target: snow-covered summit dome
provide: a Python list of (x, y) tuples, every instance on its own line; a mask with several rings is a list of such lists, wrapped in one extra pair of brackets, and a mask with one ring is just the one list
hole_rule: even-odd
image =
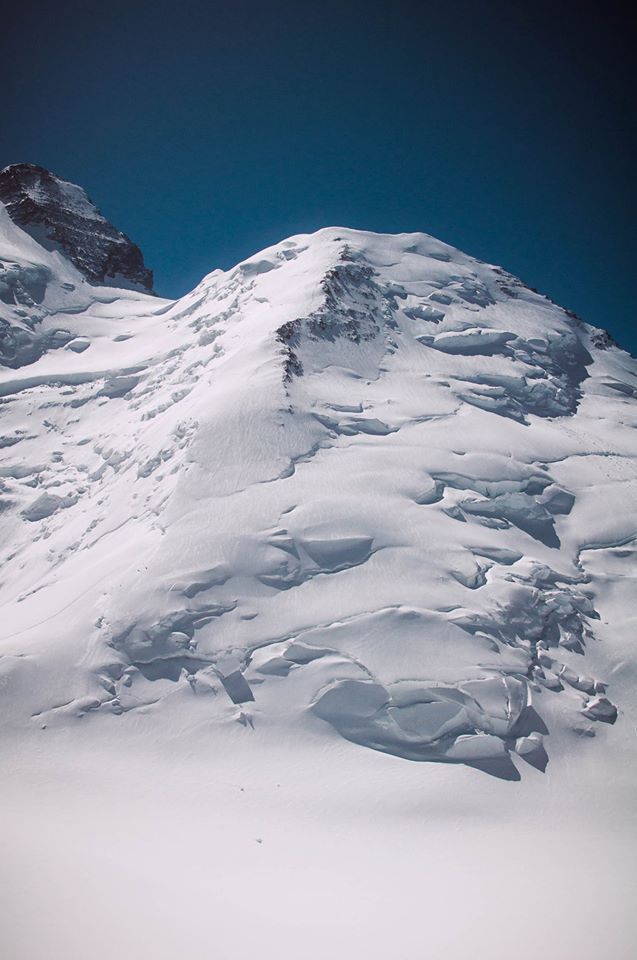
[[(549, 728), (559, 756), (572, 729), (589, 734), (617, 718), (620, 649), (596, 643), (600, 615), (593, 569), (615, 559), (637, 533), (634, 460), (637, 375), (634, 361), (581, 321), (497, 267), (485, 264), (425, 234), (382, 235), (336, 227), (286, 239), (226, 271), (216, 271), (175, 302), (69, 282), (68, 268), (12, 224), (5, 224), (4, 247), (18, 264), (39, 263), (48, 278), (38, 312), (39, 353), (0, 374), (0, 392), (7, 400), (3, 445), (5, 570), (0, 595), (9, 648), (17, 654), (26, 636), (42, 653), (15, 669), (32, 671), (28, 697), (9, 707), (14, 720), (28, 708), (63, 726), (87, 711), (121, 724), (149, 703), (161, 703), (160, 715), (182, 710), (186, 728), (204, 714), (294, 725), (307, 713), (350, 741), (408, 759), (469, 764), (505, 778), (517, 778), (525, 761), (544, 769)], [(18, 324), (26, 305), (6, 302), (6, 323)], [(72, 189), (66, 206), (84, 210), (85, 197)], [(218, 699), (189, 698), (194, 689), (224, 692)]]

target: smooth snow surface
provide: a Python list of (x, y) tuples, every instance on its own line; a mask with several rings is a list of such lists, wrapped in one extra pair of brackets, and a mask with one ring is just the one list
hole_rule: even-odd
[[(637, 363), (585, 324), (508, 275), (423, 234), (381, 236), (336, 227), (286, 240), (226, 272), (215, 271), (178, 302), (88, 285), (59, 254), (48, 253), (0, 211), (0, 257), (13, 269), (19, 297), (3, 297), (0, 319), (39, 338), (35, 361), (0, 370), (1, 583), (0, 707), (4, 737), (3, 889), (10, 960), (97, 958), (362, 958), (629, 958), (634, 939), (635, 679), (637, 499)], [(35, 275), (42, 297), (28, 294)]]

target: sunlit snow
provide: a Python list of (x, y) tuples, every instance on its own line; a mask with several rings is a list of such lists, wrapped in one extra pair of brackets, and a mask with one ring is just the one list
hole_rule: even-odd
[(6, 275), (0, 321), (37, 341), (33, 362), (0, 368), (1, 583), (0, 700), (7, 807), (3, 819), (14, 958), (144, 957), (297, 958), (463, 957), (628, 957), (627, 910), (634, 869), (623, 854), (634, 808), (635, 608), (637, 513), (637, 363), (587, 325), (506, 273), (423, 234), (377, 235), (337, 227), (290, 238), (225, 272), (215, 271), (178, 302), (90, 284), (58, 253), (48, 252), (10, 221), (0, 204), (0, 258)]

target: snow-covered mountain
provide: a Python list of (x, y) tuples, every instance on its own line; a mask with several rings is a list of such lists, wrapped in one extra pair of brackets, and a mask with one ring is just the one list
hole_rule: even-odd
[[(1, 500), (2, 724), (9, 741), (31, 756), (51, 755), (58, 766), (101, 753), (115, 766), (134, 742), (136, 755), (198, 756), (212, 748), (225, 775), (240, 782), (250, 769), (301, 772), (305, 798), (373, 795), (381, 808), (397, 791), (433, 790), (443, 807), (465, 790), (479, 811), (509, 817), (511, 781), (519, 781), (519, 809), (568, 805), (581, 788), (577, 817), (588, 816), (585, 793), (600, 774), (623, 784), (628, 758), (634, 759), (635, 597), (637, 531), (637, 362), (596, 330), (506, 273), (424, 234), (378, 235), (336, 227), (290, 238), (225, 271), (216, 270), (179, 301), (167, 301), (136, 290), (93, 285), (97, 276), (61, 247), (49, 249), (20, 227), (10, 202), (0, 209)], [(333, 955), (371, 957), (390, 942), (372, 933), (364, 948)], [(261, 812), (272, 800), (262, 778), (255, 794)], [(612, 816), (627, 816), (627, 782)], [(577, 943), (580, 957), (598, 943), (588, 935)], [(491, 957), (510, 956), (508, 943), (490, 949)]]
[[(25, 163), (11, 165), (0, 171), (0, 199), (13, 221), (48, 250), (57, 250), (79, 270), (82, 275), (92, 283), (135, 289), (152, 292), (153, 274), (145, 265), (139, 247), (107, 221), (81, 187), (58, 178), (40, 166)], [(13, 293), (18, 303), (41, 302), (48, 279), (55, 279), (56, 275), (36, 270), (22, 274), (15, 268), (0, 278), (1, 290)]]

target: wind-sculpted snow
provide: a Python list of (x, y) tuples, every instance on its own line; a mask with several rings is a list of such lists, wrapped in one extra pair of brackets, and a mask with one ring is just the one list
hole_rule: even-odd
[(102, 720), (125, 730), (128, 716), (152, 716), (159, 729), (177, 704), (183, 737), (208, 717), (212, 738), (236, 720), (243, 736), (307, 725), (316, 737), (339, 738), (408, 760), (463, 764), (508, 781), (545, 768), (550, 756), (559, 758), (620, 717), (625, 706), (612, 689), (626, 667), (603, 613), (606, 577), (616, 577), (614, 548), (628, 550), (623, 576), (635, 576), (637, 371), (633, 360), (554, 304), (503, 273), (425, 235), (382, 236), (335, 228), (284, 241), (227, 272), (214, 271), (191, 293), (174, 303), (87, 285), (68, 263), (2, 219), (5, 255), (16, 265), (0, 278), (4, 322), (11, 325), (0, 376), (4, 717), (43, 730)]

